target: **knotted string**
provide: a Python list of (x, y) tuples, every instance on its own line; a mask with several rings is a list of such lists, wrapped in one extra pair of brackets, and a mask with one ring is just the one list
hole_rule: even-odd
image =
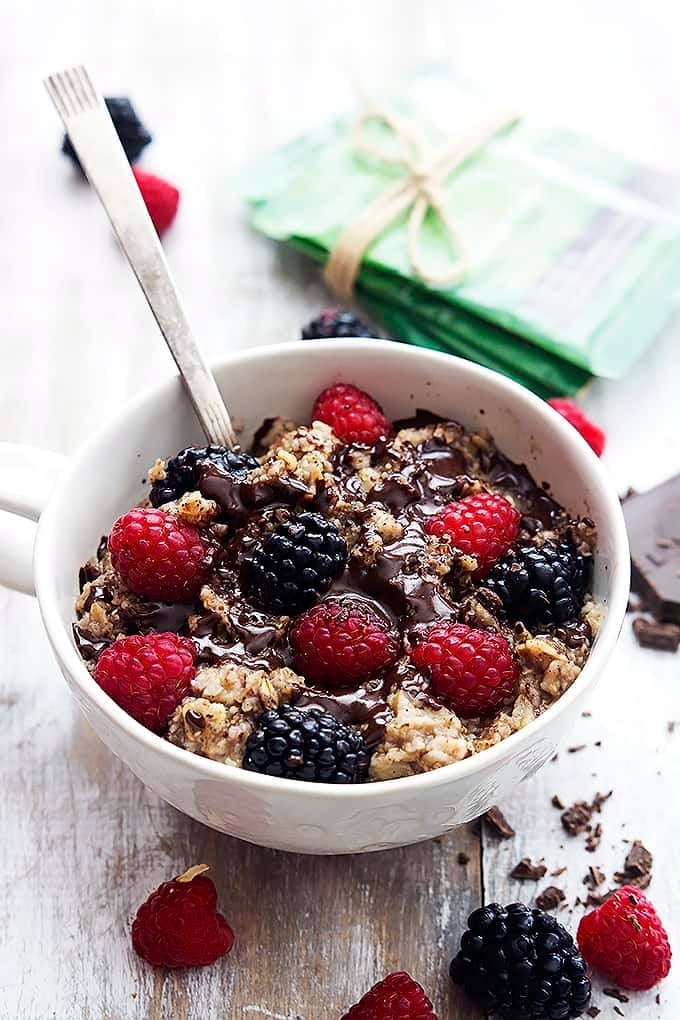
[[(354, 125), (351, 138), (354, 151), (368, 155), (387, 165), (404, 168), (406, 176), (389, 187), (358, 216), (356, 220), (343, 230), (329, 254), (324, 273), (325, 281), (338, 297), (344, 300), (350, 300), (365, 252), (374, 240), (402, 213), (410, 209), (407, 230), (407, 247), (410, 264), (415, 274), (430, 287), (450, 286), (462, 278), (469, 265), (465, 244), (447, 208), (444, 182), (469, 156), (502, 130), (517, 122), (517, 115), (499, 111), (488, 114), (432, 158), (427, 159), (425, 144), (408, 124), (392, 112), (378, 109), (363, 114)], [(430, 208), (435, 212), (444, 228), (450, 251), (448, 267), (441, 272), (428, 267), (422, 251), (421, 240), (423, 224)], [(380, 122), (389, 129), (397, 148), (378, 145), (367, 134), (368, 124)]]

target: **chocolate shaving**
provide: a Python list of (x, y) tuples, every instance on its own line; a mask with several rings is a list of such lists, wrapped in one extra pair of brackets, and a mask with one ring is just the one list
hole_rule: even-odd
[(585, 844), (586, 851), (593, 852), (599, 847), (602, 837), (602, 825), (598, 822), (594, 828), (589, 833), (586, 839)]
[(510, 873), (510, 877), (521, 881), (526, 880), (530, 880), (537, 881), (546, 875), (547, 868), (544, 864), (540, 863), (533, 864), (530, 858), (526, 857), (520, 860), (515, 866)]
[(570, 753), (575, 753), (580, 751), (584, 749), (588, 745), (584, 744), (580, 744), (582, 745), (578, 745), (567, 748), (569, 754)]
[(536, 905), (542, 910), (552, 910), (565, 900), (566, 896), (563, 890), (555, 886), (547, 886), (536, 898)]
[(628, 996), (627, 996), (617, 988), (613, 987), (603, 988), (602, 992), (604, 995), (614, 999), (621, 1003), (626, 1003), (630, 1001)]
[(561, 866), (551, 871), (550, 874), (551, 877), (557, 877), (566, 872), (567, 870), (567, 866)]
[(597, 1006), (591, 1005), (586, 1011), (587, 1016), (594, 1019), (600, 1015), (601, 1011)]
[(626, 1016), (625, 1015), (621, 1009), (617, 1006), (614, 1006), (613, 1009), (616, 1014), (622, 1017)]
[(637, 617), (633, 622), (633, 630), (638, 642), (642, 647), (673, 652), (677, 651), (680, 644), (680, 625), (673, 623), (663, 623), (649, 620), (643, 617)]
[(514, 830), (498, 807), (493, 807), (484, 814), (483, 818), (495, 835), (502, 839), (509, 839), (517, 835)]
[(603, 884), (606, 878), (605, 874), (596, 866), (589, 866), (588, 873), (584, 876), (583, 883), (593, 889), (594, 889)]
[(557, 794), (554, 794), (551, 800), (551, 803), (556, 809), (563, 810), (565, 806), (562, 802)]

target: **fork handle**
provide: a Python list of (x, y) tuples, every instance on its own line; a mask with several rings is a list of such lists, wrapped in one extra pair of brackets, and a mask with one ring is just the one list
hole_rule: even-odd
[(98, 105), (75, 116), (61, 118), (87, 177), (97, 194), (109, 218), (115, 233), (144, 293), (153, 314), (180, 372), (199, 420), (209, 442), (234, 448), (237, 442), (230, 416), (213, 376), (192, 333), (158, 237), (109, 114), (100, 96)]

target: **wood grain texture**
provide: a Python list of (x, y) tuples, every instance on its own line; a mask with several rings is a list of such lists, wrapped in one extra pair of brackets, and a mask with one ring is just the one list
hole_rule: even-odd
[[(174, 368), (94, 197), (58, 155), (60, 129), (39, 81), (70, 61), (86, 60), (106, 94), (130, 93), (157, 138), (142, 164), (180, 184), (182, 207), (165, 247), (198, 335), (211, 358), (232, 348), (292, 337), (327, 299), (315, 271), (304, 261), (250, 233), (230, 180), (249, 159), (354, 103), (359, 92), (387, 86), (403, 72), (429, 61), (453, 60), (467, 78), (558, 120), (583, 124), (632, 151), (680, 167), (679, 77), (673, 44), (680, 22), (677, 4), (654, 0), (637, 13), (610, 0), (551, 5), (529, 0), (520, 7), (495, 0), (346, 1), (341, 5), (300, 0), (160, 2), (63, 0), (59, 5), (0, 1), (0, 231), (1, 437), (71, 451), (126, 400)], [(389, 968), (408, 967), (432, 991), (442, 1020), (476, 1016), (450, 993), (445, 971), (466, 915), (481, 898), (479, 841), (475, 826), (428, 844), (392, 853), (329, 860), (294, 857), (238, 844), (180, 815), (149, 792), (101, 745), (77, 714), (52, 659), (32, 600), (0, 590), (0, 706), (3, 712), (0, 817), (4, 854), (0, 893), (0, 1017), (4, 1020), (228, 1020), (337, 1020), (349, 1003)], [(484, 843), (484, 883), (487, 899), (528, 898), (535, 889), (508, 881), (511, 866), (524, 854), (570, 868), (559, 880), (573, 901), (588, 863), (598, 863), (609, 876), (622, 862), (626, 838), (640, 837), (656, 855), (653, 894), (677, 940), (680, 912), (672, 858), (678, 816), (665, 806), (678, 788), (678, 658), (637, 649), (626, 628), (623, 642), (572, 742), (588, 748), (560, 756), (503, 805), (519, 834), (506, 844)], [(586, 399), (611, 436), (606, 459), (618, 488), (650, 485), (680, 465), (677, 399), (677, 334), (670, 333), (628, 381), (592, 386)], [(238, 946), (224, 965), (194, 974), (157, 974), (139, 963), (129, 947), (129, 922), (137, 906), (155, 885), (202, 859), (211, 864), (225, 911), (237, 932)], [(556, 791), (567, 801), (611, 787), (616, 791), (602, 812), (606, 838), (595, 856), (562, 833), (549, 797)], [(680, 1009), (680, 993), (671, 980), (663, 986), (661, 1007), (648, 995), (623, 1010), (638, 1020), (674, 1017)], [(471, 857), (467, 868), (456, 863), (461, 849)], [(657, 407), (652, 424), (642, 396)]]

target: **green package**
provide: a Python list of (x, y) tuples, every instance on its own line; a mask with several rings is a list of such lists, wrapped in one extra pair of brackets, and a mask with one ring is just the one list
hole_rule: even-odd
[[(368, 247), (354, 288), (363, 304), (396, 335), (407, 341), (457, 353), (510, 375), (542, 395), (577, 392), (592, 375), (619, 378), (668, 323), (674, 313), (680, 266), (680, 180), (617, 155), (585, 137), (519, 119), (469, 156), (442, 184), (446, 206), (470, 255), (466, 275), (452, 287), (427, 287), (410, 265), (405, 214), (399, 216)], [(323, 264), (342, 230), (407, 172), (402, 168), (356, 151), (352, 131), (357, 111), (265, 157), (243, 177), (241, 191), (251, 207), (252, 225), (270, 237), (286, 242)], [(443, 68), (422, 70), (382, 104), (418, 130), (435, 152), (480, 117), (489, 104), (466, 94)], [(451, 262), (451, 248), (440, 219), (430, 210), (422, 226), (421, 247), (429, 264), (441, 271)], [(371, 127), (378, 141), (389, 141), (387, 129), (377, 124)]]

